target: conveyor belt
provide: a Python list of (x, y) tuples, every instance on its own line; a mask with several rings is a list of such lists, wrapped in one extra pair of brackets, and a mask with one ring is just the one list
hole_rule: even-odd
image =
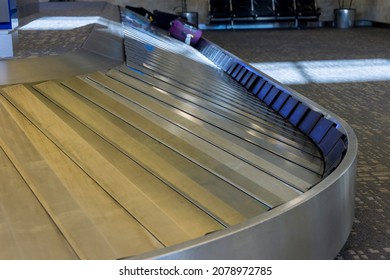
[[(245, 102), (242, 105), (238, 104), (238, 100), (231, 97), (227, 96), (226, 91), (217, 91), (219, 90), (201, 92), (176, 83), (175, 81), (165, 82), (157, 78), (154, 73), (144, 68), (142, 74), (134, 68), (126, 67), (121, 66), (119, 71), (127, 75), (126, 79), (132, 88), (137, 84), (137, 80), (141, 80), (141, 84), (147, 83), (159, 89), (170, 93), (179, 99), (184, 99), (193, 104), (193, 96), (197, 97), (197, 101), (196, 105), (205, 108), (211, 108), (219, 115), (221, 110), (226, 117), (248, 127), (262, 132), (266, 129), (271, 137), (273, 130), (279, 134), (275, 137), (282, 138), (281, 133), (283, 133), (289, 136), (289, 138), (300, 140), (301, 144), (307, 142), (307, 139), (300, 134), (297, 130), (285, 125), (278, 126), (273, 125), (267, 118), (272, 117), (265, 114), (257, 114), (250, 109), (254, 108), (245, 108)], [(281, 124), (285, 124), (285, 121), (276, 119), (272, 120), (278, 122)], [(109, 76), (115, 75), (121, 77), (118, 73), (108, 73)], [(245, 118), (249, 118), (250, 122), (246, 121)], [(240, 93), (241, 94), (247, 94), (246, 92)], [(140, 89), (142, 92), (142, 85)], [(223, 93), (221, 97), (221, 92)]]
[[(307, 139), (303, 139), (300, 133), (292, 132), (291, 138), (283, 135), (289, 136), (288, 126), (284, 121), (279, 125), (268, 122), (268, 126), (260, 123), (244, 114), (243, 114), (232, 106), (230, 111), (225, 108), (229, 106), (225, 104), (222, 99), (215, 103), (203, 99), (203, 96), (187, 94), (183, 89), (170, 87), (167, 83), (157, 81), (156, 83), (150, 83), (153, 87), (151, 96), (165, 104), (169, 104), (175, 108), (187, 113), (189, 115), (198, 119), (202, 119), (209, 125), (219, 128), (219, 132), (226, 138), (232, 137), (245, 139), (247, 143), (242, 145), (253, 145), (255, 153), (259, 152), (259, 147), (275, 154), (282, 155), (289, 155), (298, 165), (302, 165), (314, 172), (320, 173), (322, 171), (316, 168), (312, 161), (320, 164), (321, 160), (315, 153), (318, 152)], [(147, 94), (144, 83), (145, 80), (150, 80), (150, 77), (144, 77), (147, 75), (140, 76), (141, 83), (133, 79), (134, 71), (128, 70), (121, 66), (121, 71), (125, 72), (126, 76), (115, 71), (111, 71), (107, 74), (115, 79), (131, 86)], [(276, 141), (280, 142), (280, 146), (270, 145), (269, 142)], [(308, 155), (314, 158), (306, 163), (305, 159)], [(280, 130), (275, 134), (271, 129), (271, 125), (274, 130)], [(158, 83), (159, 88), (155, 89)], [(299, 158), (302, 153), (303, 157)], [(269, 111), (265, 114), (269, 115)], [(170, 94), (168, 97), (166, 93)]]
[[(288, 202), (306, 192), (322, 179), (324, 163), (320, 152), (310, 139), (271, 110), (194, 49), (162, 34), (149, 34), (136, 30), (126, 30), (125, 46), (127, 54), (126, 64), (103, 71), (57, 80), (7, 86), (0, 90), (0, 148), (1, 202), (0, 238), (13, 244), (14, 249), (0, 251), (0, 258), (111, 259), (137, 255), (198, 238), (239, 224)], [(17, 207), (22, 204), (28, 207)]]
[[(141, 80), (150, 79), (150, 76), (171, 84), (178, 88), (182, 92), (188, 91), (192, 94), (196, 94), (208, 99), (209, 102), (219, 103), (218, 106), (230, 105), (239, 108), (241, 114), (243, 113), (258, 116), (262, 119), (268, 120), (271, 124), (275, 123), (283, 128), (283, 134), (295, 134), (290, 137), (299, 137), (300, 133), (293, 126), (287, 126), (284, 120), (277, 114), (273, 112), (264, 104), (229, 77), (214, 67), (207, 64), (199, 63), (190, 58), (194, 56), (184, 57), (178, 54), (166, 52), (158, 47), (165, 43), (161, 39), (158, 45), (151, 47), (135, 40), (126, 40), (126, 51), (131, 54), (127, 62), (128, 66), (135, 71), (130, 71), (122, 68), (121, 70), (132, 76), (137, 75), (147, 76)], [(129, 30), (124, 34), (134, 33), (130, 38), (137, 36), (144, 36), (141, 31), (133, 30)], [(311, 148), (311, 151), (318, 154), (312, 143), (308, 142), (306, 137), (300, 136), (305, 138), (307, 146)], [(306, 149), (305, 145), (300, 145), (300, 149)], [(194, 51), (190, 48), (186, 50), (190, 53)], [(165, 44), (170, 44), (169, 39)], [(272, 129), (268, 125), (267, 130)], [(265, 121), (261, 124), (265, 126)]]
[[(57, 242), (53, 237), (34, 244), (21, 239), (14, 239), (17, 246), (13, 247), (22, 249), (16, 258), (28, 258), (49, 257), (48, 252), (34, 252), (30, 250), (48, 246), (50, 254), (58, 258), (114, 258), (121, 254), (130, 252), (137, 253), (162, 246), (146, 230), (117, 203), (112, 199), (98, 186), (96, 181), (87, 176), (51, 142), (11, 105), (2, 98), (1, 116), (1, 145), (7, 156), (17, 170), (12, 173), (19, 173), (19, 178), (25, 182), (23, 191), (31, 194), (25, 199), (25, 204), (21, 204), (16, 192), (9, 204), (19, 206), (18, 212), (21, 218), (1, 220), (5, 223), (2, 228), (8, 228), (12, 232), (18, 231), (23, 226), (27, 227), (30, 223), (27, 219), (23, 224), (23, 219), (32, 215), (31, 210), (34, 205), (40, 205), (46, 213), (46, 224), (36, 224), (28, 229), (34, 238), (34, 229), (35, 227), (37, 238), (45, 237), (37, 232), (42, 231), (50, 233), (49, 228), (62, 232), (57, 237), (63, 236), (66, 240), (62, 246), (56, 245), (62, 238)], [(18, 86), (6, 91), (12, 94), (23, 96), (23, 93), (28, 93), (24, 88)], [(135, 240), (143, 240), (138, 248), (128, 247)], [(1, 255), (3, 259), (12, 257), (2, 250)], [(73, 248), (65, 256), (64, 246)], [(9, 191), (15, 186), (5, 184)], [(128, 231), (128, 235), (123, 235), (123, 230)], [(11, 227), (9, 222), (17, 223)], [(10, 210), (3, 207), (6, 213)], [(24, 243), (29, 243), (27, 247), (23, 246)], [(41, 113), (48, 113), (45, 109)], [(46, 241), (51, 243), (45, 245)], [(43, 211), (39, 209), (35, 211)]]
[[(149, 47), (140, 41), (129, 39), (124, 41), (128, 53), (127, 68), (123, 67), (119, 70), (129, 76), (121, 75), (116, 72), (107, 74), (114, 78), (139, 90), (145, 92), (142, 88), (145, 81), (163, 91), (157, 94), (153, 93), (153, 97), (159, 99), (158, 94), (165, 99), (168, 92), (174, 101), (166, 102), (196, 118), (201, 119), (205, 122), (216, 127), (224, 132), (229, 132), (223, 136), (229, 139), (233, 136), (244, 139), (244, 148), (251, 150), (248, 145), (255, 146), (254, 153), (258, 153), (260, 148), (283, 158), (305, 168), (314, 173), (312, 183), (316, 181), (323, 170), (322, 161), (319, 151), (307, 137), (300, 133), (297, 129), (286, 123), (279, 115), (272, 111), (256, 98), (214, 66), (191, 59), (196, 53), (183, 58), (181, 54), (165, 51), (171, 43), (170, 39), (148, 42), (148, 44), (154, 43), (153, 48)], [(143, 33), (135, 29), (128, 29), (124, 32), (128, 38), (145, 37)], [(194, 53), (194, 49), (187, 47), (187, 53)], [(140, 79), (143, 83), (136, 83), (133, 78)], [(298, 176), (304, 178), (310, 178), (310, 175)], [(276, 146), (275, 141), (279, 142)]]

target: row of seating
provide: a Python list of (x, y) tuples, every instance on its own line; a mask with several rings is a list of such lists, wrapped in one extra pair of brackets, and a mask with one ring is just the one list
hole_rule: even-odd
[(346, 137), (341, 131), (337, 129), (337, 124), (331, 120), (327, 119), (322, 113), (312, 108), (294, 96), (271, 81), (262, 76), (239, 60), (227, 53), (221, 51), (216, 55), (209, 57), (208, 53), (216, 53), (212, 50), (213, 46), (204, 46), (201, 44), (198, 50), (211, 59), (216, 65), (220, 67), (230, 76), (240, 84), (281, 115), (287, 121), (297, 128), (310, 138), (318, 146), (322, 153), (325, 163), (324, 176), (330, 174), (338, 165), (341, 161), (346, 151), (347, 146)]
[(209, 14), (210, 22), (221, 21), (259, 20), (277, 21), (284, 20), (318, 20), (321, 13), (320, 8), (317, 8), (316, 0), (209, 0)]

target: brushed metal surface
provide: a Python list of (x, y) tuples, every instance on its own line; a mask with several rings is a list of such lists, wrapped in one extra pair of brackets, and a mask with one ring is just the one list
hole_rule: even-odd
[[(109, 80), (110, 87), (118, 93), (127, 98), (121, 101), (130, 104), (134, 102), (139, 102), (144, 108), (148, 108), (149, 110), (163, 115), (164, 119), (154, 121), (164, 127), (168, 125), (173, 125), (174, 133), (178, 135), (182, 130), (182, 138), (185, 132), (192, 131), (187, 137), (193, 136), (192, 139), (194, 139), (203, 146), (196, 146), (202, 151), (204, 142), (211, 144), (210, 148), (214, 148), (215, 152), (211, 153), (214, 158), (219, 159), (221, 165), (229, 165), (232, 170), (239, 170), (241, 174), (263, 186), (271, 185), (270, 188), (266, 187), (274, 193), (286, 197), (292, 191), (287, 188), (275, 185), (272, 180), (281, 180), (278, 173), (270, 177), (271, 173), (270, 169), (267, 174), (265, 170), (260, 168), (261, 165), (270, 165), (276, 168), (273, 164), (259, 157), (251, 155), (237, 145), (243, 139), (235, 139), (232, 141), (228, 141), (211, 130), (207, 124), (192, 120), (191, 116), (187, 116), (182, 112), (177, 113), (170, 108), (158, 103), (148, 102), (144, 93), (133, 93), (125, 86)], [(240, 176), (237, 174), (233, 175), (228, 172), (225, 178), (232, 178), (228, 181), (233, 182), (239, 180)], [(229, 161), (222, 161), (223, 155), (222, 151), (226, 151), (234, 157)], [(243, 180), (241, 184), (249, 189), (250, 181), (245, 184)], [(191, 139), (186, 142), (195, 144)], [(170, 124), (163, 125), (168, 121), (170, 121)], [(237, 149), (234, 153), (230, 151)], [(296, 191), (291, 193), (296, 195)], [(183, 128), (187, 128), (183, 132)], [(100, 76), (100, 81), (102, 80)]]
[[(194, 90), (183, 85), (178, 85), (174, 83), (168, 83), (153, 76), (153, 73), (144, 68), (139, 67), (137, 72), (136, 69), (124, 66), (120, 66), (118, 70), (126, 75), (126, 80), (131, 81), (131, 87), (134, 87), (141, 82), (144, 84), (151, 85), (166, 92), (192, 103), (192, 98), (198, 98), (197, 103), (203, 107), (210, 108), (215, 108), (224, 113), (228, 117), (244, 125), (249, 123), (251, 128), (261, 131), (267, 130), (268, 134), (274, 136), (279, 139), (287, 138), (287, 141), (291, 139), (295, 141), (289, 141), (292, 145), (296, 142), (310, 146), (311, 143), (307, 143), (306, 137), (298, 130), (291, 125), (271, 114), (256, 114), (256, 110), (245, 110), (246, 103), (255, 102), (254, 100), (248, 100), (242, 104), (238, 105), (240, 95), (244, 95), (242, 88), (238, 88), (236, 93), (229, 96), (227, 90), (219, 91), (215, 89), (215, 85), (221, 82), (225, 82), (222, 76), (208, 77), (214, 81), (209, 82), (208, 90), (203, 92), (198, 90)], [(257, 101), (257, 109), (261, 112), (269, 111), (269, 108), (263, 108), (261, 103)], [(299, 149), (306, 148), (300, 145)], [(111, 75), (112, 70), (106, 74)], [(311, 145), (312, 151), (314, 153), (313, 145)], [(232, 87), (228, 88), (230, 92)]]
[[(3, 246), (0, 255), (1, 259), (17, 260), (26, 259), (77, 259), (78, 257), (74, 252), (64, 237), (41, 206), (23, 178), (4, 152), (0, 147), (0, 176), (1, 180), (0, 189), (1, 194), (0, 201), (2, 208), (0, 223), (0, 237), (2, 244), (7, 244), (7, 246)], [(25, 207), (20, 207), (20, 205), (28, 205), (28, 212)], [(0, 112), (3, 111), (2, 105), (0, 105)]]
[(173, 247), (155, 251), (151, 253), (138, 256), (133, 259), (282, 259), (333, 259), (345, 243), (351, 230), (354, 218), (354, 203), (356, 159), (355, 155), (349, 155), (345, 161), (339, 166), (344, 172), (336, 174), (332, 173), (336, 178), (328, 178), (319, 184), (313, 189), (296, 199), (257, 218), (251, 219), (236, 227), (227, 229), (218, 234), (214, 233), (206, 237)]
[[(109, 141), (126, 155), (173, 188), (193, 199), (195, 205), (202, 205), (218, 219), (229, 225), (242, 221), (245, 217), (242, 213), (258, 213), (267, 210), (262, 204), (256, 202), (224, 180), (205, 170), (141, 131), (108, 113), (95, 104), (79, 98), (75, 94), (71, 95), (55, 85), (46, 83), (37, 87), (52, 100), (59, 104), (75, 117)], [(87, 87), (88, 91), (78, 88), (80, 94), (92, 94), (97, 103), (105, 97), (100, 92), (94, 91)], [(245, 209), (245, 206), (238, 205), (238, 201), (243, 201), (255, 210), (237, 211), (237, 209)], [(153, 125), (145, 121), (141, 125), (147, 126)], [(135, 119), (140, 117), (133, 113), (131, 117)], [(281, 203), (278, 199), (276, 203)], [(236, 203), (230, 203), (236, 200)]]
[[(180, 89), (168, 88), (163, 89), (159, 88), (154, 84), (152, 89), (143, 82), (147, 79), (144, 75), (137, 80), (113, 70), (110, 70), (107, 74), (108, 76), (142, 92), (143, 96), (147, 96), (177, 110), (203, 123), (202, 127), (209, 127), (209, 131), (219, 135), (224, 138), (238, 143), (242, 148), (236, 155), (241, 154), (243, 158), (249, 160), (254, 156), (265, 158), (269, 161), (275, 163), (287, 160), (293, 164), (282, 167), (285, 170), (278, 170), (278, 167), (273, 166), (281, 178), (286, 170), (296, 174), (312, 183), (319, 179), (322, 166), (322, 159), (314, 154), (319, 151), (311, 147), (312, 154), (308, 151), (308, 147), (313, 145), (307, 138), (302, 142), (294, 136), (290, 138), (288, 134), (284, 132), (283, 126), (287, 126), (285, 122), (280, 125), (273, 123), (269, 123), (267, 129), (261, 125), (256, 124), (253, 120), (239, 114), (235, 114), (230, 110), (224, 110), (220, 108), (226, 104), (226, 100), (220, 99), (218, 103), (213, 104), (199, 96), (189, 95), (184, 91)], [(278, 134), (268, 130), (271, 125), (275, 128), (281, 128)], [(246, 150), (253, 151), (252, 156), (242, 154)], [(204, 80), (204, 83), (213, 83), (209, 80)], [(302, 187), (304, 188), (305, 183), (300, 181)], [(292, 170), (296, 164), (297, 169)], [(257, 162), (253, 159), (252, 163)], [(267, 158), (273, 158), (269, 160)]]
[[(2, 97), (1, 99), (4, 106), (1, 111), (2, 116), (1, 145), (27, 185), (33, 195), (26, 205), (41, 204), (52, 222), (46, 225), (58, 229), (78, 258), (112, 259), (127, 253), (134, 254), (151, 250), (163, 246), (149, 233), (127, 212), (109, 196), (103, 190), (96, 182), (89, 177), (46, 137), (27, 119)], [(21, 247), (30, 255), (34, 255), (33, 246), (46, 246), (42, 242), (52, 244), (51, 254), (59, 257), (67, 251), (51, 238), (34, 245), (22, 240), (15, 240), (15, 242), (28, 245)], [(24, 96), (24, 92), (31, 95), (25, 88), (17, 86), (5, 89), (7, 96), (14, 95)], [(23, 216), (28, 215), (28, 209), (22, 207), (19, 211), (23, 221)], [(137, 247), (129, 245), (136, 240), (142, 240), (141, 245)], [(16, 196), (13, 204), (18, 205), (16, 193), (12, 193)], [(2, 259), (6, 257), (1, 251), (0, 255)], [(10, 228), (17, 231), (17, 225)], [(17, 218), (13, 222), (17, 222)]]
[(36, 57), (35, 58), (12, 60), (0, 60), (0, 71), (3, 75), (0, 75), (0, 85), (5, 85), (21, 83), (28, 83), (54, 79), (64, 79), (75, 75), (89, 73), (98, 70), (110, 68), (118, 65), (123, 62), (111, 59), (82, 49), (76, 51), (60, 55)]

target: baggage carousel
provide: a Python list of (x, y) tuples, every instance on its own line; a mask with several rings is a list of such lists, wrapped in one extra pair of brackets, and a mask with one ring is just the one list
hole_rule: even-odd
[[(353, 220), (357, 141), (352, 129), (337, 116), (253, 68), (243, 61), (204, 38), (195, 49), (168, 36), (167, 32), (145, 22), (127, 10), (107, 5), (111, 17), (104, 31), (98, 23), (81, 50), (61, 55), (2, 62), (7, 75), (0, 87), (0, 206), (0, 259), (315, 259), (334, 258), (347, 239)], [(33, 73), (34, 65), (46, 65), (39, 73)]]

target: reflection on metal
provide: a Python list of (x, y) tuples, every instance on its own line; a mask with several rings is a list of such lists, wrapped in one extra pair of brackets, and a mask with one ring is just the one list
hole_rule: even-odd
[[(110, 56), (108, 50), (118, 51), (118, 38), (95, 30), (83, 49), (67, 56), (75, 58), (63, 74), (21, 72), (16, 79), (11, 64), (0, 64), (8, 75), (3, 83), (20, 83), (0, 88), (0, 192), (0, 203), (7, 219), (0, 218), (0, 239), (11, 246), (0, 252), (0, 259), (116, 259), (131, 256), (136, 258), (185, 259), (306, 259), (333, 258), (344, 243), (350, 231), (353, 219), (354, 186), (357, 145), (353, 132), (344, 121), (290, 89), (279, 86), (308, 106), (320, 112), (337, 125), (337, 131), (347, 136), (348, 146), (340, 165), (329, 174), (325, 172), (327, 164), (319, 146), (308, 136), (254, 96), (222, 70), (226, 65), (212, 63), (224, 50), (203, 39), (200, 51), (175, 40), (157, 29), (141, 30), (125, 25), (126, 64), (114, 67), (115, 58)], [(52, 66), (65, 65), (64, 55), (49, 60)], [(242, 62), (228, 53), (222, 63)], [(36, 66), (48, 57), (34, 60)], [(21, 202), (29, 208), (15, 207)], [(25, 66), (32, 62), (17, 61)], [(93, 72), (101, 65), (101, 71)]]

